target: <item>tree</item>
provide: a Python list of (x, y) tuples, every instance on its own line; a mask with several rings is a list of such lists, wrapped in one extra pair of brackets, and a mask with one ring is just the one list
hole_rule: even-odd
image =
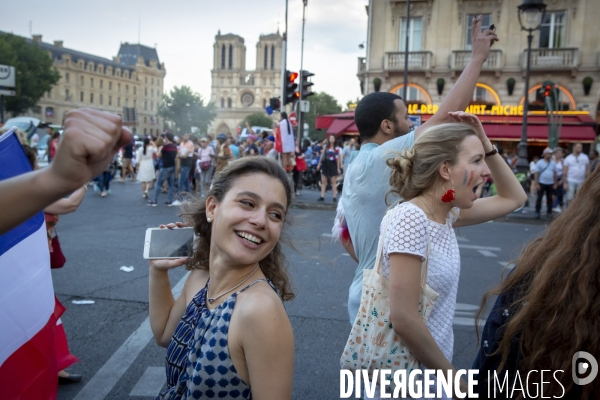
[(342, 108), (334, 97), (324, 92), (317, 92), (315, 95), (310, 97), (310, 111), (304, 114), (304, 122), (309, 125), (309, 132), (311, 132), (311, 137), (320, 138), (322, 134), (316, 136), (315, 127), (316, 117), (323, 115), (342, 113)]
[(186, 86), (176, 87), (171, 90), (169, 94), (163, 94), (162, 103), (158, 114), (174, 124), (176, 132), (185, 133), (190, 133), (193, 126), (198, 128), (201, 134), (207, 133), (209, 124), (216, 118), (215, 105), (210, 102), (205, 105), (202, 96), (192, 91), (190, 87)]
[(355, 100), (348, 100), (346, 103), (346, 107), (344, 111), (345, 112), (347, 112), (354, 111), (356, 107), (360, 101), (360, 98), (357, 97)]
[(16, 78), (15, 83), (16, 96), (5, 96), (5, 104), (6, 110), (16, 116), (35, 106), (38, 101), (59, 81), (60, 75), (58, 71), (53, 65), (53, 61), (50, 55), (45, 51), (39, 48), (38, 43), (29, 44), (24, 38), (10, 34), (0, 34), (0, 64), (15, 67)]
[(263, 113), (256, 113), (246, 116), (240, 125), (244, 128), (246, 121), (252, 126), (258, 126), (262, 127), (271, 128), (273, 123), (272, 119)]

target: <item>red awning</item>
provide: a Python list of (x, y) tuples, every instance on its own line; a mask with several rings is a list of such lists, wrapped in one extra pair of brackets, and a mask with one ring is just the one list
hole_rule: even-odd
[(338, 135), (343, 132), (350, 126), (354, 124), (354, 120), (352, 119), (335, 119), (331, 125), (329, 127), (326, 133), (329, 135), (330, 134)]
[[(489, 138), (495, 140), (519, 141), (521, 136), (522, 126), (515, 124), (495, 124), (483, 123), (484, 130)], [(586, 142), (590, 143), (594, 141), (596, 137), (594, 127), (581, 125), (563, 125), (561, 128), (559, 141), (564, 142)], [(548, 125), (528, 125), (528, 129), (527, 134), (528, 140), (535, 140), (548, 141)]]

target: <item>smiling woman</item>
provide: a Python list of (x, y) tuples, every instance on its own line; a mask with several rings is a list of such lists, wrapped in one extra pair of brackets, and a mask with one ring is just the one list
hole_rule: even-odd
[[(233, 162), (216, 175), (215, 180), (205, 202), (187, 205), (183, 212), (197, 234), (192, 257), (178, 260), (154, 260), (150, 262), (150, 322), (157, 343), (167, 348), (167, 387), (156, 399), (205, 398), (266, 398), (291, 399), (293, 375), (294, 351), (293, 331), (282, 302), (293, 298), (280, 241), (282, 231), (291, 199), (291, 188), (284, 170), (275, 161), (262, 157), (250, 157)], [(180, 297), (176, 301), (171, 294), (168, 270), (184, 264), (191, 270)]]

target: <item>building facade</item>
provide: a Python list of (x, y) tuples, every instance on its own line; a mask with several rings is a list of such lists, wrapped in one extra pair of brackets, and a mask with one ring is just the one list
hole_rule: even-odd
[[(526, 65), (527, 33), (521, 30), (517, 9), (522, 0), (411, 0), (410, 18), (407, 22), (406, 0), (370, 0), (368, 7), (368, 24), (366, 56), (358, 59), (358, 75), (364, 95), (377, 90), (388, 91), (403, 95), (403, 80), (407, 29), (409, 34), (408, 51), (408, 81), (407, 100), (411, 114), (431, 114), (437, 109), (454, 84), (471, 57), (470, 31), (473, 17), (482, 14), (482, 27), (487, 28), (493, 24), (500, 39), (493, 46), (479, 79), (469, 110), (477, 114), (500, 117), (522, 116)], [(600, 0), (545, 0), (547, 7), (541, 29), (535, 32), (532, 43), (529, 100), (531, 113), (544, 114), (544, 87), (550, 82), (556, 90), (557, 104), (566, 116), (576, 116), (583, 121), (600, 121), (600, 45), (597, 22), (600, 18)]]
[(269, 103), (270, 97), (280, 97), (282, 52), (282, 36), (278, 33), (260, 36), (256, 46), (256, 70), (246, 70), (246, 49), (243, 38), (234, 34), (223, 34), (219, 33), (215, 36), (213, 69), (211, 71), (211, 100), (216, 106), (217, 116), (209, 129), (209, 133), (235, 133), (239, 123), (249, 114), (264, 112), (265, 108)]
[(33, 39), (26, 39), (31, 43), (36, 43), (40, 48), (49, 52), (60, 75), (60, 81), (30, 110), (25, 114), (59, 126), (65, 113), (73, 108), (88, 107), (122, 115), (124, 107), (136, 108), (138, 113), (138, 124), (134, 128), (135, 134), (156, 136), (163, 131), (164, 120), (157, 115), (163, 92), (164, 79), (166, 74), (165, 65), (160, 63), (156, 49), (137, 44), (121, 43), (118, 55), (111, 60), (63, 47), (63, 41), (56, 41), (52, 44), (43, 42), (42, 35), (33, 35)]

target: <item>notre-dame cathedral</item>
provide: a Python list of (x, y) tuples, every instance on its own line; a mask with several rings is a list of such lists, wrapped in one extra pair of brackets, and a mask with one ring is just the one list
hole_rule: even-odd
[(246, 70), (246, 49), (243, 38), (234, 34), (226, 34), (222, 35), (219, 31), (215, 38), (213, 68), (211, 72), (212, 81), (211, 88), (211, 101), (216, 104), (217, 116), (209, 129), (209, 133), (235, 133), (238, 125), (247, 115), (259, 112), (264, 112), (270, 98), (280, 96), (282, 51), (282, 37), (278, 32), (273, 34), (261, 35), (256, 45), (256, 70)]

